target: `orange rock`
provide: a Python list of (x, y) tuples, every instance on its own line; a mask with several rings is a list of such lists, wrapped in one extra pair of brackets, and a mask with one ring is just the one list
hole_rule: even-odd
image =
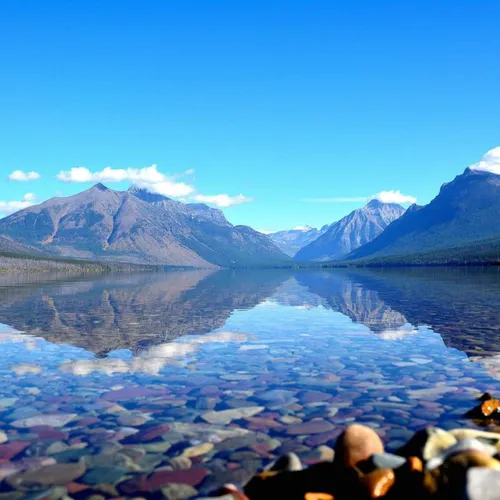
[(394, 485), (395, 479), (395, 472), (391, 469), (378, 469), (364, 476), (360, 480), (367, 490), (370, 498), (379, 498), (385, 496), (390, 489)]
[(420, 473), (423, 469), (423, 464), (420, 458), (414, 456), (410, 456), (407, 460), (410, 466), (410, 470), (415, 471), (419, 471)]
[(481, 407), (481, 411), (484, 416), (487, 417), (491, 416), (492, 414), (500, 408), (500, 400), (494, 399), (489, 399), (491, 400), (486, 400), (482, 402)]
[(331, 494), (325, 493), (311, 492), (309, 492), (305, 494), (304, 500), (334, 500), (334, 498)]
[(368, 427), (358, 424), (354, 424), (347, 427), (345, 431), (338, 437), (335, 447), (335, 459), (334, 464), (347, 467), (353, 467), (359, 462), (367, 459), (375, 453), (384, 453), (383, 444), (380, 438), (375, 431)]

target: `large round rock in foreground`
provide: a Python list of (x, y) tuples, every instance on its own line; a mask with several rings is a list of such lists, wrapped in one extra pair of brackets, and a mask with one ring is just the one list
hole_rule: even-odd
[(374, 430), (365, 426), (357, 424), (352, 424), (342, 433), (337, 440), (335, 448), (335, 463), (347, 467), (355, 466), (359, 462), (367, 459), (377, 453), (383, 453), (384, 450), (382, 441)]

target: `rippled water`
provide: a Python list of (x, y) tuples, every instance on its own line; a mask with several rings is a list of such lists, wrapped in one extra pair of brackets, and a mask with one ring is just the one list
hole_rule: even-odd
[(433, 269), (366, 270), (311, 272), (258, 271), (182, 272), (110, 276), (63, 280), (58, 277), (2, 277), (0, 283), (0, 429), (6, 432), (9, 442), (0, 445), (0, 490), (50, 488), (51, 484), (35, 486), (24, 477), (42, 464), (74, 463), (76, 471), (52, 484), (71, 484), (68, 490), (99, 491), (98, 483), (110, 483), (121, 494), (134, 496), (170, 483), (187, 483), (203, 494), (224, 482), (241, 482), (282, 453), (295, 450), (305, 462), (312, 463), (327, 455), (343, 425), (356, 420), (376, 428), (391, 450), (400, 445), (415, 430), (429, 423), (448, 428), (473, 424), (462, 419), (477, 392), (500, 390), (500, 274), (498, 269)]

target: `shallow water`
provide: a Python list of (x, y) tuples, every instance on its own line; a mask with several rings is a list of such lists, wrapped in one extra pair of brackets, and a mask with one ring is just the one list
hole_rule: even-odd
[[(58, 277), (2, 277), (0, 283), (0, 417), (9, 442), (0, 445), (1, 491), (50, 489), (53, 484), (69, 485), (69, 492), (103, 491), (99, 483), (110, 483), (121, 495), (136, 496), (169, 483), (187, 483), (203, 494), (226, 481), (240, 483), (284, 452), (295, 451), (308, 464), (326, 457), (342, 427), (354, 420), (376, 428), (390, 449), (395, 449), (417, 429), (432, 423), (447, 428), (473, 424), (462, 417), (479, 391), (500, 391), (500, 273), (498, 269), (432, 269), (367, 270), (310, 272), (260, 271), (199, 271), (109, 276), (65, 281)], [(50, 484), (36, 486), (30, 470), (55, 463), (75, 463), (74, 469)], [(190, 464), (181, 455), (190, 456), (191, 469), (177, 470)]]

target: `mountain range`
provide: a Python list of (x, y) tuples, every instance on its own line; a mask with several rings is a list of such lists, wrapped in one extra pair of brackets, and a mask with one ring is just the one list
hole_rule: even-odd
[(379, 235), (394, 221), (404, 214), (405, 209), (398, 204), (384, 203), (374, 199), (369, 202), (365, 207), (355, 210), (337, 222), (329, 226), (323, 234), (297, 252), (295, 259), (301, 261), (323, 261), (338, 260), (358, 248), (373, 240)]
[(375, 199), (336, 222), (318, 229), (307, 227), (265, 235), (247, 226), (235, 226), (228, 222), (222, 211), (200, 204), (185, 204), (133, 186), (128, 191), (114, 191), (100, 184), (76, 195), (64, 198), (53, 198), (41, 204), (24, 209), (0, 220), (0, 254), (27, 254), (48, 257), (192, 267), (200, 268), (299, 265), (306, 262), (320, 262), (321, 266), (354, 265), (452, 264), (500, 262), (500, 175), (467, 167), (464, 173), (442, 186), (437, 196), (426, 206), (411, 205), (407, 210), (395, 203), (384, 203)]
[(322, 226), (322, 228), (318, 229), (308, 226), (297, 228), (290, 230), (285, 230), (268, 234), (271, 239), (283, 252), (293, 258), (299, 250), (315, 240), (327, 231), (329, 224)]
[(41, 204), (24, 209), (0, 220), (0, 233), (3, 243), (13, 250), (34, 249), (50, 255), (88, 259), (111, 260), (126, 262), (201, 267), (226, 267), (284, 263), (290, 260), (268, 237), (246, 226), (234, 226), (228, 222), (221, 211), (202, 204), (186, 204), (134, 187), (126, 191), (114, 191), (101, 184), (97, 184), (88, 190), (67, 198), (53, 198)]

